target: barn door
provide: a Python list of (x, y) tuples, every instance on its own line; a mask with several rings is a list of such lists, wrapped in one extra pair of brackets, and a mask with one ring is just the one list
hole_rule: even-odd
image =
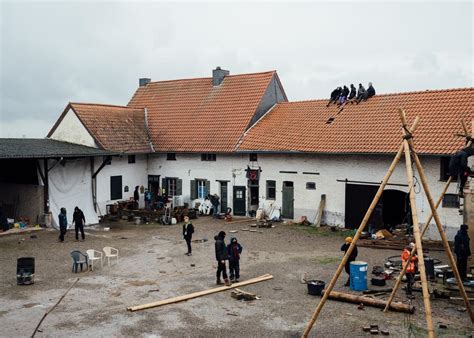
[(282, 217), (284, 218), (293, 219), (294, 217), (294, 187), (293, 182), (289, 181), (284, 181), (283, 183), (282, 196)]

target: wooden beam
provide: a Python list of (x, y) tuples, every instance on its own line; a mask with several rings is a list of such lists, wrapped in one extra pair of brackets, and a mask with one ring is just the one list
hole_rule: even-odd
[[(328, 297), (328, 294), (331, 292), (347, 261), (363, 231), (370, 217), (382, 194), (384, 189), (388, 182), (392, 174), (402, 155), (404, 147), (403, 144), (401, 144), (394, 159), (393, 160), (389, 168), (378, 189), (376, 194), (363, 219), (356, 233), (350, 246), (344, 256), (332, 279), (326, 289), (327, 293), (324, 293), (322, 298), (312, 315), (310, 320), (307, 325), (303, 334), (303, 338), (306, 338), (310, 332), (322, 309)], [(412, 132), (415, 131), (419, 122), (419, 118), (416, 117), (411, 128)]]
[(267, 274), (245, 281), (233, 284), (230, 286), (224, 286), (197, 292), (181, 296), (179, 296), (151, 303), (136, 306), (128, 307), (127, 310), (132, 312), (165, 305), (189, 300), (194, 298), (201, 297), (207, 295), (232, 289), (247, 285), (265, 281), (273, 279), (273, 276), (269, 274)]
[[(430, 297), (424, 263), (424, 257), (422, 247), (421, 236), (416, 205), (415, 191), (411, 187), (409, 194), (410, 203), (413, 225), (413, 233), (415, 240), (415, 246), (417, 250), (418, 260), (418, 266), (420, 273), (422, 287), (423, 299), (425, 310), (425, 314), (427, 325), (428, 337), (433, 338), (435, 337), (431, 310)], [(407, 138), (403, 141), (405, 152), (405, 161), (407, 178), (410, 186), (413, 186), (413, 173), (411, 157), (409, 144)], [(405, 129), (403, 134), (407, 135), (407, 131)]]
[[(335, 291), (331, 291), (328, 297), (330, 299), (352, 303), (359, 304), (363, 303), (365, 305), (381, 308), (384, 308), (386, 305), (386, 301), (379, 299), (369, 297), (365, 296), (361, 296), (340, 292)], [(396, 302), (391, 304), (390, 309), (395, 311), (408, 313), (413, 314), (415, 311), (415, 306), (398, 302)], [(323, 291), (323, 294), (327, 292)]]

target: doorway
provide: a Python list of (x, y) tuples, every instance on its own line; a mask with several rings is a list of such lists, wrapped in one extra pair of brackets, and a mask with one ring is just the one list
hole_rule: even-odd
[(152, 200), (154, 203), (157, 199), (157, 195), (161, 195), (160, 188), (160, 175), (148, 175), (148, 190), (151, 192), (152, 196)]
[(234, 186), (233, 189), (233, 211), (234, 215), (241, 216), (245, 216), (246, 214), (246, 187), (244, 186)]
[(221, 212), (225, 213), (227, 211), (228, 203), (228, 182), (226, 181), (220, 181), (220, 187), (221, 205)]
[(292, 219), (294, 218), (294, 185), (292, 181), (285, 181), (283, 182), (282, 193), (282, 216), (283, 218)]

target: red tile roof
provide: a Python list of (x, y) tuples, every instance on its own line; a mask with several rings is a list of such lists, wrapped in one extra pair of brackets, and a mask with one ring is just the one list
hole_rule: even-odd
[[(348, 103), (338, 115), (339, 108), (334, 105), (326, 107), (327, 100), (321, 100), (280, 103), (270, 111), (253, 127), (247, 132), (237, 151), (248, 151), (295, 152), (326, 153), (395, 153), (398, 149), (401, 139), (400, 120), (397, 108), (403, 108), (406, 112), (410, 125), (416, 115), (420, 117), (420, 124), (414, 135), (415, 147), (419, 153), (430, 154), (450, 154), (463, 146), (463, 139), (452, 134), (462, 132), (461, 119), (465, 119), (469, 126), (473, 117), (473, 100), (474, 88), (454, 89), (379, 95), (357, 105)], [(326, 123), (331, 117), (335, 120), (331, 123)]]
[(147, 108), (150, 133), (156, 151), (165, 152), (232, 152), (246, 129), (260, 102), (272, 78), (276, 74), (275, 70), (268, 72), (226, 76), (219, 86), (212, 86), (212, 78), (202, 78), (153, 82), (138, 88), (128, 105), (134, 108)]
[(49, 133), (48, 138), (52, 135), (54, 131), (70, 108), (75, 112), (79, 119), (100, 147), (107, 150), (126, 153), (147, 153), (152, 152), (152, 148), (149, 139), (145, 121), (145, 113), (144, 109), (138, 109), (121, 106), (83, 103), (70, 103)]

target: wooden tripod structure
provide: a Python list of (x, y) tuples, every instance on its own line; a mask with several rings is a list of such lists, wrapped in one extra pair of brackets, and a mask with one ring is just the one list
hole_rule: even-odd
[[(403, 139), (398, 151), (380, 185), (348, 249), (324, 293), (303, 333), (303, 337), (306, 338), (310, 332), (347, 261), (363, 231), (389, 180), (393, 172), (403, 153), (405, 154), (405, 160), (409, 192), (411, 210), (413, 225), (413, 231), (415, 239), (415, 247), (411, 254), (417, 253), (419, 260), (419, 266), (427, 325), (428, 337), (434, 337), (434, 331), (431, 310), (430, 298), (426, 276), (421, 239), (427, 228), (432, 217), (430, 217), (424, 227), (423, 232), (420, 231), (416, 207), (413, 176), (412, 161), (412, 156), (416, 165), (427, 198), (429, 202), (432, 214), (434, 218), (452, 269), (454, 273), (458, 286), (467, 308), (472, 322), (474, 322), (474, 316), (452, 254), (438, 215), (436, 209), (442, 199), (441, 196), (436, 205), (434, 204), (423, 168), (414, 148), (413, 139), (413, 134), (417, 127), (420, 119), (416, 117), (412, 126), (408, 128), (405, 111), (399, 109), (403, 135)], [(445, 193), (451, 181), (449, 178), (442, 195)], [(467, 129), (464, 122), (463, 125), (465, 135), (467, 135)], [(390, 303), (396, 290), (394, 288), (390, 298)], [(397, 280), (396, 289), (401, 283)], [(401, 275), (399, 279), (401, 282)]]

